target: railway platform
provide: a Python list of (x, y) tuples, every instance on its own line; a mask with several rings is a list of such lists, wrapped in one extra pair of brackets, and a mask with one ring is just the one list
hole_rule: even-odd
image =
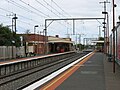
[(74, 65), (70, 68), (52, 80), (45, 84), (37, 88), (36, 90), (120, 90), (120, 65), (119, 67), (116, 63), (116, 71), (117, 72), (113, 73), (112, 68), (112, 62), (108, 62), (108, 61), (106, 57), (103, 53), (97, 52), (92, 55), (84, 59), (80, 62)]

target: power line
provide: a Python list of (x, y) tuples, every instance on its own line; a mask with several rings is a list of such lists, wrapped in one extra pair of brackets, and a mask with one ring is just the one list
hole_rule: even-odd
[(34, 21), (35, 22), (40, 23), (40, 22), (33, 19), (31, 19), (27, 17), (23, 16), (19, 14), (16, 14), (19, 16), (28, 20)]
[(59, 17), (61, 17), (52, 11), (47, 7), (43, 4), (37, 0), (34, 0), (37, 2), (48, 10), (50, 11), (57, 16)]
[[(19, 14), (17, 14), (19, 16), (25, 19), (30, 20), (34, 22), (36, 22), (40, 23), (40, 22), (29, 18)], [(15, 13), (8, 10), (4, 9), (0, 7), (1, 10), (12, 13), (13, 14), (15, 14)], [(2, 15), (2, 16), (7, 17), (7, 16)]]
[(12, 0), (9, 1), (7, 0), (6, 1), (14, 5), (15, 6), (19, 7), (21, 9), (31, 13), (35, 14), (42, 17), (45, 17), (31, 10), (20, 4)]
[(15, 13), (5, 9), (0, 7), (1, 10), (14, 14), (15, 14)]
[[(32, 11), (21, 5), (12, 0), (11, 1), (7, 0), (6, 1), (8, 2), (20, 8), (32, 13), (34, 11)], [(31, 19), (19, 14), (17, 14), (19, 16), (26, 19), (36, 22), (38, 22), (38, 21)], [(0, 8), (1, 10), (12, 13), (12, 14), (16, 14), (13, 12), (5, 9), (4, 8)], [(21, 0), (18, 0), (27, 5), (29, 5), (32, 9), (33, 6), (30, 5)], [(27, 24), (29, 25), (31, 24), (23, 21), (17, 20), (19, 21)], [(66, 27), (65, 25), (60, 23), (59, 21), (58, 24), (59, 22), (62, 26), (63, 25)], [(36, 10), (35, 7), (34, 9)], [(13, 3), (14, 3), (15, 4), (13, 4)], [(50, 10), (50, 9), (49, 8), (49, 10)], [(49, 15), (49, 17), (50, 17), (50, 16)]]
[(42, 14), (48, 17), (50, 17), (50, 16), (37, 9), (31, 5), (27, 3), (22, 0), (18, 0), (20, 1), (26, 5), (37, 11)]
[(60, 10), (61, 8), (61, 12), (62, 11), (66, 14), (71, 17), (68, 13), (59, 6), (55, 1), (51, 0)]
[[(33, 26), (35, 25), (21, 20), (18, 20), (16, 21), (21, 22), (30, 26), (32, 25)], [(0, 15), (0, 16), (8, 18), (10, 18), (10, 17), (2, 15)], [(22, 17), (26, 18), (27, 17), (21, 16)], [(42, 24), (39, 26), (44, 26)], [(5, 10), (4, 8), (3, 10)], [(28, 19), (29, 19), (29, 18), (28, 17)]]
[(30, 25), (34, 26), (35, 25), (30, 23), (20, 20), (16, 20), (18, 21), (26, 24), (32, 26)]
[(2, 17), (11, 19), (9, 18), (11, 17), (6, 17), (5, 15), (0, 15)]
[[(59, 6), (55, 1), (51, 0), (51, 2), (52, 2), (62, 11), (70, 17), (71, 17), (68, 13)], [(62, 14), (65, 18), (66, 16)], [(68, 22), (67, 23), (70, 25)]]
[(53, 9), (58, 13), (61, 14), (60, 12), (53, 7), (47, 2), (44, 0), (43, 0), (47, 5)]
[[(15, 13), (5, 9), (0, 7), (1, 10), (12, 13), (12, 14), (16, 14)], [(24, 21), (18, 20), (19, 21), (29, 25), (32, 25), (29, 23)], [(17, 14), (18, 15), (27, 19), (29, 19), (21, 15)], [(60, 24), (66, 26), (64, 24), (58, 23)], [(30, 18), (29, 20), (31, 20)]]
[[(47, 16), (47, 17), (51, 17), (50, 16), (45, 14), (32, 6), (21, 0), (18, 0), (25, 4), (36, 10), (41, 13)], [(59, 12), (48, 3), (44, 0), (43, 1), (52, 8), (59, 13)], [(65, 27), (66, 27), (66, 26), (65, 25)]]
[[(46, 4), (57, 12), (57, 13), (62, 14), (52, 6), (47, 2), (44, 0), (43, 0)], [(64, 26), (67, 27), (65, 25), (59, 22), (57, 22)]]
[(16, 26), (22, 29), (26, 30), (28, 29), (25, 29), (25, 28), (18, 25)]

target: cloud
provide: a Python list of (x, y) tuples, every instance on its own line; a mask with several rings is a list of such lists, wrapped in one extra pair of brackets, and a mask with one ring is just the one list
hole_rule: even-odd
[[(42, 0), (37, 0), (41, 2), (44, 6), (45, 4), (45, 7), (39, 4), (36, 0), (21, 0), (27, 3), (28, 5), (23, 4), (25, 3), (20, 2), (20, 0), (8, 0), (9, 2), (8, 2), (5, 0), (0, 0), (0, 4), (1, 8), (3, 8), (16, 13), (18, 17), (17, 24), (18, 27), (17, 28), (19, 33), (22, 32), (23, 32), (28, 29), (30, 29), (32, 33), (33, 32), (33, 28), (36, 24), (40, 26), (37, 30), (43, 30), (44, 28), (44, 26), (45, 18), (67, 18), (63, 16), (62, 15), (62, 14), (68, 17), (69, 17), (69, 14), (72, 17), (102, 17), (102, 15), (101, 13), (103, 9), (102, 6), (104, 5), (100, 5), (99, 2), (100, 1), (104, 1), (102, 0), (68, 0), (52, 0), (55, 1), (62, 9), (66, 12), (64, 12), (59, 8), (50, 0), (44, 0), (48, 3), (46, 3)], [(48, 33), (52, 35), (59, 34), (62, 36), (66, 34), (67, 27), (65, 26), (66, 24), (63, 20), (61, 23), (65, 24), (63, 25), (62, 25), (57, 22), (52, 23), (49, 27)], [(85, 23), (84, 26), (86, 29), (84, 32), (85, 34), (89, 33), (89, 31), (92, 31), (96, 33), (96, 32), (97, 26), (95, 25), (99, 25), (100, 24), (96, 21), (93, 22)], [(0, 22), (2, 22), (6, 25), (11, 23), (11, 19), (7, 18), (5, 19), (1, 19), (4, 18), (0, 16), (0, 20), (3, 20)], [(10, 12), (6, 12), (2, 10), (0, 10), (0, 15), (3, 14), (1, 15), (11, 14)], [(23, 6), (25, 7), (16, 7), (20, 5), (18, 5), (16, 6), (10, 3), (13, 1)], [(76, 28), (82, 27), (82, 24), (78, 24), (77, 23)], [(71, 28), (72, 30), (72, 21), (70, 21), (71, 25), (70, 24), (68, 28)], [(33, 7), (36, 8), (34, 9), (29, 6), (30, 5), (31, 5)], [(46, 7), (50, 9), (49, 10), (45, 8)], [(49, 17), (46, 16), (45, 15), (51, 16)], [(75, 29), (79, 31), (76, 32), (79, 32), (80, 31), (77, 29)], [(68, 14), (64, 13), (67, 12)], [(41, 16), (45, 16), (45, 17), (43, 17)], [(89, 30), (87, 30), (87, 29), (91, 29)], [(73, 31), (69, 32), (72, 33), (72, 32)], [(96, 27), (92, 27), (95, 26), (96, 26)], [(52, 30), (52, 34), (51, 32)], [(53, 7), (50, 7), (51, 6)], [(7, 21), (9, 22), (6, 22)], [(5, 22), (7, 23), (4, 23)], [(95, 24), (96, 23), (98, 24)]]

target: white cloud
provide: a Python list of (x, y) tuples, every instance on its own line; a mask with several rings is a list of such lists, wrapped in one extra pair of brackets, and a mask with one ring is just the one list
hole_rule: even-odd
[[(38, 1), (44, 5), (45, 6), (43, 6), (34, 0), (21, 0), (23, 1), (29, 5), (26, 5), (19, 0), (4, 0), (0, 0), (0, 4), (1, 8), (8, 10), (17, 14), (18, 18), (17, 22), (17, 26), (21, 26), (16, 28), (18, 29), (18, 32), (23, 32), (28, 29), (30, 29), (32, 33), (34, 25), (38, 24), (40, 27), (36, 30), (40, 30), (42, 31), (44, 27), (44, 22), (45, 18), (41, 16), (45, 16), (46, 18), (60, 18), (57, 16), (60, 16), (62, 18), (67, 18), (62, 15), (69, 17), (69, 15), (73, 17), (103, 17), (102, 13), (101, 13), (103, 9), (103, 4), (100, 4), (98, 3), (105, 0), (52, 0), (55, 1), (62, 9), (66, 12), (64, 12), (59, 8), (50, 0), (36, 0)], [(52, 35), (56, 34), (60, 34), (61, 36), (65, 36), (67, 28), (64, 26), (66, 25), (65, 22), (60, 22), (65, 25), (62, 25), (56, 22), (55, 22), (51, 24), (48, 29), (48, 33)], [(97, 33), (96, 30), (98, 25), (101, 25), (96, 21), (92, 21), (88, 23), (86, 20), (84, 24), (85, 25), (77, 23), (79, 24), (76, 25), (76, 30), (82, 27), (82, 31), (80, 31), (86, 33), (91, 33), (88, 31), (91, 31), (96, 34)], [(11, 23), (11, 19), (0, 16), (0, 23), (2, 23), (6, 25)], [(6, 14), (12, 14), (9, 12), (7, 12), (0, 9), (0, 15), (2, 15), (6, 16)], [(10, 2), (11, 2), (15, 4), (14, 2), (15, 2), (25, 7), (18, 7), (12, 4)], [(69, 21), (70, 24), (71, 22), (71, 26), (69, 24), (69, 32), (71, 27), (71, 30), (72, 28), (72, 21)], [(117, 11), (119, 11), (120, 10), (119, 7), (120, 4), (116, 3), (118, 4)], [(44, 15), (48, 15), (51, 17), (47, 17)], [(34, 9), (29, 6), (30, 5), (34, 8), (36, 9)], [(111, 11), (110, 6), (108, 10)], [(120, 2), (119, 0), (115, 0), (118, 2)], [(47, 5), (45, 2), (45, 1), (48, 3)], [(25, 17), (23, 17), (19, 16), (21, 15)], [(85, 30), (87, 31), (83, 31), (84, 29), (87, 29)], [(48, 9), (44, 8), (47, 7)], [(67, 12), (68, 14), (64, 13)], [(49, 31), (52, 31), (52, 33), (50, 32)], [(83, 27), (84, 25), (84, 28), (83, 30)], [(87, 30), (88, 28), (90, 30)], [(79, 32), (79, 31), (80, 30), (76, 31)], [(49, 6), (51, 5), (52, 7)], [(25, 9), (20, 9), (23, 8)], [(6, 1), (10, 1), (8, 2)], [(72, 33), (71, 31), (70, 33)], [(110, 5), (111, 7), (111, 4)], [(30, 10), (27, 10), (28, 9)], [(118, 17), (118, 14), (117, 15)], [(22, 21), (24, 22), (21, 22)], [(20, 28), (21, 27), (23, 28)]]

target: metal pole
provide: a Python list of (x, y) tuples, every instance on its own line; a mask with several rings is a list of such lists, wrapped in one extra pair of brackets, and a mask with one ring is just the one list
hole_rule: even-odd
[(113, 31), (112, 29), (113, 33), (113, 73), (115, 73), (115, 4), (114, 0), (112, 0), (113, 8)]
[(45, 54), (47, 54), (47, 20), (45, 20), (45, 30), (44, 28), (45, 32), (45, 40), (44, 38), (45, 43), (45, 47), (44, 48)]
[[(12, 59), (14, 56), (13, 52), (14, 54), (13, 47), (13, 38), (12, 39)], [(13, 17), (12, 19), (12, 38), (13, 36), (14, 38), (13, 31)]]
[(99, 28), (99, 39), (101, 36), (101, 28), (100, 27), (102, 26), (98, 26)]
[(107, 12), (107, 35), (108, 33), (107, 37), (108, 35), (107, 39), (108, 51), (108, 55), (109, 53), (109, 16)]
[(36, 30), (35, 29), (35, 25), (34, 28), (34, 55), (35, 53), (35, 34)]
[(77, 49), (77, 33), (76, 35), (76, 51)]
[(73, 36), (75, 33), (75, 21), (73, 19)]
[[(104, 48), (106, 54), (107, 52), (107, 47), (106, 42), (107, 44), (106, 39), (107, 35), (106, 24), (105, 26), (106, 22), (106, 14), (104, 14), (104, 19), (105, 17), (104, 22), (104, 37), (105, 35), (104, 40), (105, 41), (104, 44), (105, 45)], [(104, 12), (106, 12), (106, 1), (104, 1)]]
[[(107, 53), (107, 48), (108, 50), (107, 43), (107, 29), (105, 24), (107, 23), (105, 23), (106, 19), (106, 14), (104, 13), (104, 51), (105, 49), (104, 53)], [(105, 1), (104, 2), (100, 2), (100, 3), (104, 3), (104, 12), (107, 12), (106, 11), (106, 4), (111, 2)]]
[(79, 47), (81, 52), (81, 44), (82, 46), (81, 41), (81, 34), (79, 34)]
[(15, 13), (15, 15), (15, 35), (16, 33), (16, 20), (17, 18)]

